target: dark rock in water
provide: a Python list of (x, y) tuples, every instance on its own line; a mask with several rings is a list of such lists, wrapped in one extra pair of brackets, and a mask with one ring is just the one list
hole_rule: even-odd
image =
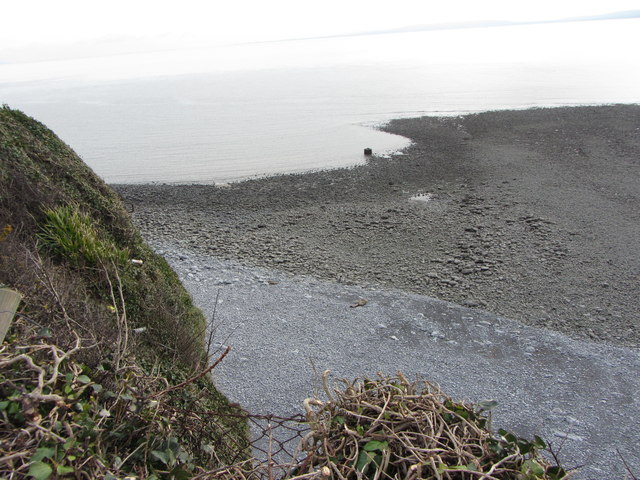
[(372, 149), (370, 148), (365, 148), (364, 151), (364, 155), (371, 156), (372, 154)]

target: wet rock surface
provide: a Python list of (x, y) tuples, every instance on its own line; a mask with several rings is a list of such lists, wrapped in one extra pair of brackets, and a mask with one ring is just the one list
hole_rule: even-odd
[(366, 165), (345, 169), (257, 179), (228, 185), (114, 185), (131, 209), (145, 237), (160, 239), (187, 251), (298, 274), (306, 274), (347, 284), (395, 288), (493, 312), (530, 325), (560, 331), (573, 337), (636, 347), (640, 339), (640, 172), (640, 106), (605, 106), (485, 113), (463, 117), (407, 119), (390, 122), (386, 130), (412, 138), (414, 145), (393, 159), (372, 158)]

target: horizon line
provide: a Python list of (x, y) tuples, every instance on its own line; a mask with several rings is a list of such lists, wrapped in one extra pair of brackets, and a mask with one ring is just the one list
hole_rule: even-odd
[(543, 24), (588, 22), (592, 21), (619, 20), (640, 18), (640, 9), (638, 10), (627, 10), (587, 16), (567, 17), (557, 19), (512, 21), (506, 20), (479, 20), (460, 22), (447, 22), (443, 23), (410, 25), (402, 27), (347, 33), (306, 37), (298, 37), (274, 40), (269, 40), (241, 43), (236, 45), (247, 44), (253, 44), (272, 43), (296, 41), (325, 39), (388, 34), (446, 30), (452, 30), (517, 26)]

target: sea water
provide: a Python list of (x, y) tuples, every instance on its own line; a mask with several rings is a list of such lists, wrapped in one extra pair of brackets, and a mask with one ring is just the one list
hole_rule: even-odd
[(548, 106), (640, 102), (640, 57), (636, 53), (640, 33), (640, 19), (470, 29), (285, 41), (28, 64), (0, 64), (0, 100), (44, 122), (76, 150), (98, 174), (110, 183), (222, 183), (258, 175), (295, 172), (352, 165), (366, 161), (362, 150), (369, 146), (376, 153), (390, 153), (408, 146), (408, 139), (380, 132), (376, 127), (393, 118), (427, 115), (454, 115), (490, 110)]

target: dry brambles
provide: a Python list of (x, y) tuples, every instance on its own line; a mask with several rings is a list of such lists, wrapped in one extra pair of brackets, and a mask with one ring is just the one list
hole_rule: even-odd
[(286, 471), (270, 459), (256, 468), (256, 464), (247, 462), (219, 470), (215, 476), (230, 479), (287, 478), (291, 480), (311, 479), (360, 480), (474, 479), (489, 480), (503, 479), (536, 480), (569, 478), (567, 472), (558, 465), (552, 465), (539, 453), (548, 447), (538, 436), (530, 442), (500, 429), (496, 435), (491, 432), (489, 410), (496, 402), (489, 402), (472, 405), (455, 402), (434, 384), (427, 382), (410, 382), (400, 373), (393, 377), (380, 376), (377, 380), (341, 381), (344, 388), (329, 390), (326, 371), (322, 382), (328, 400), (306, 399), (305, 404), (307, 422), (310, 429), (300, 443), (294, 464)]

